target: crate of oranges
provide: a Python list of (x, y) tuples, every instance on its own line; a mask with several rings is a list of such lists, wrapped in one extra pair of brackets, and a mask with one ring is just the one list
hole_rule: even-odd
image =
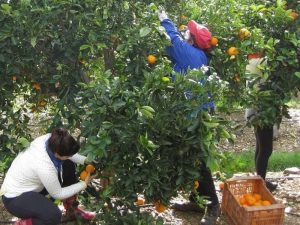
[(264, 182), (261, 177), (255, 176), (249, 177), (243, 177), (233, 178), (226, 181), (224, 187), (222, 202), (222, 212), (227, 216), (230, 221), (230, 224), (235, 225), (282, 225), (284, 220), (284, 205), (277, 202), (267, 188), (265, 187)]

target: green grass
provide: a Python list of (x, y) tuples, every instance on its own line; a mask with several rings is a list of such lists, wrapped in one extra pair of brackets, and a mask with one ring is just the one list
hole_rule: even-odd
[[(229, 176), (233, 175), (234, 173), (243, 172), (254, 172), (255, 170), (254, 159), (254, 150), (252, 151), (248, 151), (237, 153), (231, 153), (226, 156), (227, 158), (225, 163), (225, 159), (221, 164), (222, 164), (222, 172), (224, 172)], [(268, 167), (268, 171), (278, 172), (290, 167), (300, 167), (300, 152), (273, 152), (269, 160)]]
[(287, 105), (291, 108), (300, 108), (300, 100), (298, 96), (298, 99), (296, 98), (293, 99), (288, 102)]

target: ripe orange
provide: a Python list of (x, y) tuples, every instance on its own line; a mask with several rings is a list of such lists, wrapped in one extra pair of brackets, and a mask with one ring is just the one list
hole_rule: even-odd
[(261, 202), (255, 202), (253, 206), (261, 206)]
[(32, 108), (31, 106), (31, 112), (33, 113), (37, 111), (37, 109), (34, 105)]
[(138, 205), (144, 205), (145, 203), (145, 199), (141, 197), (138, 197), (137, 201), (135, 203)]
[(156, 202), (155, 205), (155, 210), (159, 213), (160, 213), (164, 212), (167, 208), (165, 205), (159, 202)]
[(297, 13), (293, 11), (294, 12), (292, 12), (288, 15), (293, 19), (291, 20), (296, 20), (298, 16), (298, 14)]
[(267, 200), (265, 200), (261, 202), (262, 207), (263, 206), (267, 206), (271, 205), (271, 202)]
[(152, 56), (151, 54), (147, 56), (147, 60), (149, 64), (154, 64), (157, 60), (157, 59), (153, 54)]
[(194, 189), (198, 189), (198, 188), (200, 184), (199, 185), (199, 181), (194, 181)]
[(245, 198), (248, 205), (251, 206), (255, 204), (256, 203), (256, 199), (252, 196), (248, 196)]
[(238, 55), (239, 52), (237, 48), (235, 47), (231, 47), (227, 50), (227, 54), (230, 56), (234, 56)]
[(224, 190), (224, 182), (220, 182), (222, 183), (219, 183), (219, 186), (220, 190)]
[(260, 194), (254, 193), (253, 196), (256, 200), (257, 202), (261, 200), (262, 198), (262, 196)]
[(87, 171), (85, 172), (92, 173), (95, 171), (95, 167), (93, 165), (89, 164), (90, 165), (87, 165), (85, 169)]
[(244, 197), (240, 197), (239, 199), (239, 203), (242, 205), (245, 205), (246, 203), (246, 199)]
[(212, 37), (211, 41), (210, 42), (212, 46), (216, 46), (218, 43), (218, 39), (216, 37)]
[(33, 83), (33, 88), (37, 90), (38, 91), (42, 90), (41, 89), (41, 85), (39, 83), (35, 83), (34, 85)]
[(84, 172), (83, 170), (80, 174), (80, 179), (84, 181), (88, 175), (88, 172), (84, 170)]

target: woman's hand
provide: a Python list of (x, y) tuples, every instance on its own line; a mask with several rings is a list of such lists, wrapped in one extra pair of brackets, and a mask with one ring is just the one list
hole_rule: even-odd
[(89, 185), (94, 178), (98, 175), (97, 173), (92, 175), (90, 174), (92, 173), (88, 173), (88, 174), (84, 181), (85, 181), (86, 185)]

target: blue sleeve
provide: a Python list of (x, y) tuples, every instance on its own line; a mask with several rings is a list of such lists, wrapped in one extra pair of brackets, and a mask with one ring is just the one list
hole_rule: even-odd
[(172, 45), (173, 43), (174, 48), (180, 49), (181, 48), (189, 48), (191, 47), (182, 37), (178, 30), (175, 26), (173, 22), (169, 19), (166, 19), (162, 21), (161, 24), (165, 29), (167, 33), (171, 40)]
[(203, 65), (207, 65), (208, 63), (207, 58), (204, 52), (200, 49), (196, 48), (185, 41), (181, 36), (174, 24), (170, 19), (166, 19), (161, 22), (161, 24), (165, 29), (167, 33), (171, 40), (172, 46), (167, 47), (167, 52), (171, 59), (174, 65), (174, 70), (177, 72), (187, 72), (188, 69), (200, 68)]
[(174, 24), (170, 19), (166, 19), (162, 21), (161, 24), (165, 29), (167, 33), (171, 40), (172, 44), (173, 44), (175, 40), (182, 41), (184, 41), (181, 36)]

